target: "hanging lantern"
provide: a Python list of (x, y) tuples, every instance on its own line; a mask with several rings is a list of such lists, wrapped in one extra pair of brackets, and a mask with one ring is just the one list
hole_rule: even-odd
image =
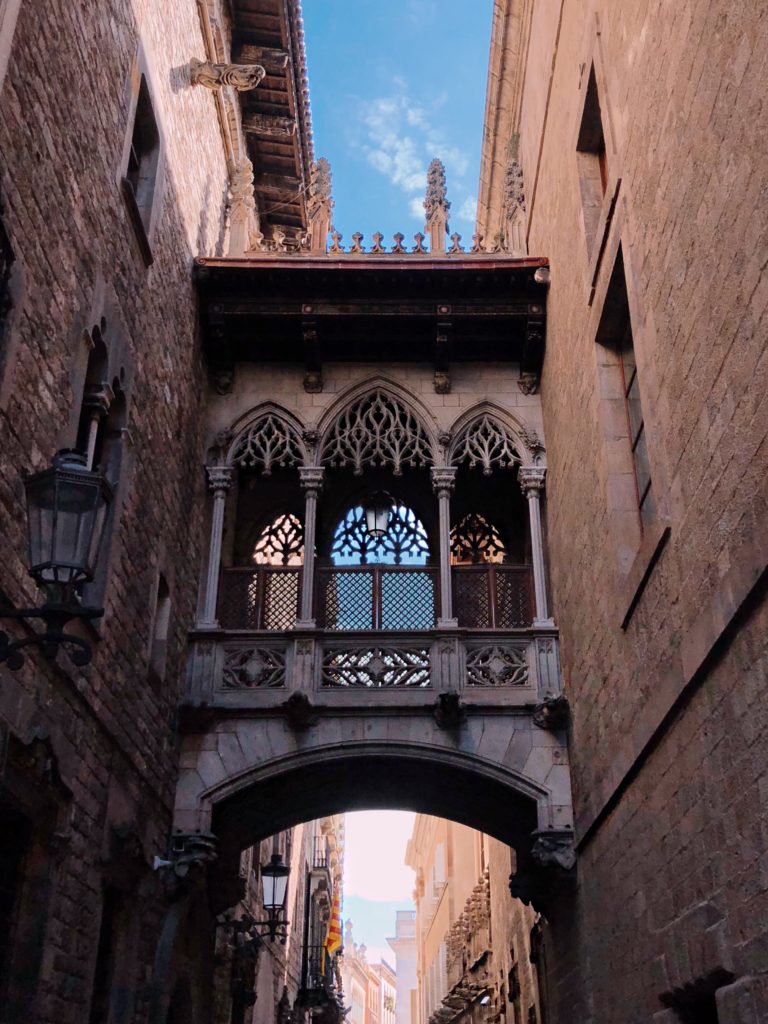
[(54, 457), (52, 467), (31, 476), (25, 482), (28, 518), (30, 563), (29, 571), (38, 585), (45, 590), (50, 601), (60, 603), (76, 602), (75, 590), (78, 585), (93, 579), (112, 491), (103, 476), (86, 468), (85, 456), (77, 451), (64, 449)]
[(391, 515), (393, 510), (393, 498), (384, 492), (377, 492), (364, 504), (364, 513), (367, 532), (374, 539), (378, 540), (386, 534), (389, 527)]

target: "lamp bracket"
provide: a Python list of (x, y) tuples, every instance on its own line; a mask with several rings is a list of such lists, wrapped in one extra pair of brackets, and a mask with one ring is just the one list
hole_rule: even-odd
[(24, 660), (21, 650), (26, 647), (39, 647), (44, 657), (50, 661), (54, 661), (61, 646), (68, 646), (72, 647), (71, 658), (75, 666), (82, 667), (90, 663), (92, 655), (91, 646), (86, 640), (65, 632), (64, 628), (69, 621), (76, 618), (89, 620), (101, 617), (104, 612), (104, 608), (74, 608), (68, 605), (46, 603), (41, 608), (24, 609), (0, 608), (0, 617), (20, 621), (32, 619), (42, 619), (47, 627), (39, 633), (32, 630), (32, 635), (13, 641), (6, 632), (0, 631), (0, 663), (6, 662), (9, 669), (16, 671), (22, 667)]

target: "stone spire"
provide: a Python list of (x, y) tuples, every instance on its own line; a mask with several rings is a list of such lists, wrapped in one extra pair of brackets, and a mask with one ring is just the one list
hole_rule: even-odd
[(511, 157), (508, 162), (506, 170), (503, 203), (504, 216), (505, 220), (503, 241), (508, 252), (515, 256), (522, 256), (527, 255), (527, 250), (525, 238), (525, 202), (523, 172), (520, 164), (515, 157)]
[(328, 236), (331, 229), (334, 202), (331, 194), (332, 180), (330, 165), (326, 158), (320, 158), (311, 166), (308, 200), (308, 217), (310, 232), (310, 238), (309, 247), (311, 252), (326, 252)]
[(426, 215), (426, 223), (425, 230), (430, 239), (430, 252), (435, 253), (444, 253), (446, 249), (446, 237), (448, 230), (448, 212), (451, 204), (447, 200), (445, 167), (439, 159), (433, 159), (429, 166), (427, 174), (427, 186), (424, 204)]

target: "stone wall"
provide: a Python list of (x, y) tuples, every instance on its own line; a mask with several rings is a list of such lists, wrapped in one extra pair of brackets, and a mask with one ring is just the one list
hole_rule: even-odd
[[(720, 997), (720, 1020), (753, 1022), (768, 1016), (764, 981), (768, 954), (763, 869), (767, 809), (765, 611), (760, 607), (768, 552), (765, 539), (767, 463), (766, 252), (764, 51), (767, 15), (754, 4), (564, 2), (533, 7), (521, 120), (502, 129), (519, 132), (526, 191), (529, 253), (551, 261), (547, 348), (541, 391), (548, 450), (548, 539), (554, 613), (561, 631), (564, 675), (573, 710), (572, 750), (580, 852), (580, 920), (583, 938), (582, 977), (588, 1001), (559, 1019), (638, 1024), (663, 1011), (659, 997), (721, 969), (744, 981)], [(612, 361), (595, 339), (619, 243), (623, 257), (658, 516), (641, 533), (615, 376), (605, 369)], [(607, 178), (604, 198), (597, 211), (583, 211), (576, 148), (590, 68), (595, 72), (606, 143)], [(584, 228), (596, 217), (596, 240), (588, 246)], [(707, 952), (689, 949), (707, 935)]]
[[(166, 852), (176, 768), (174, 717), (181, 686), (186, 631), (193, 618), (202, 525), (203, 454), (200, 411), (204, 387), (191, 276), (192, 257), (221, 251), (226, 168), (212, 94), (189, 85), (184, 66), (206, 52), (195, 0), (172, 4), (122, 3), (22, 2), (0, 97), (0, 187), (4, 222), (14, 250), (13, 305), (0, 359), (0, 533), (5, 539), (0, 585), (4, 597), (20, 606), (37, 601), (26, 570), (22, 476), (49, 463), (56, 448), (73, 445), (88, 353), (85, 332), (103, 324), (112, 375), (122, 379), (128, 410), (102, 619), (87, 634), (95, 649), (92, 666), (78, 671), (63, 653), (54, 667), (31, 654), (18, 674), (0, 667), (0, 721), (7, 730), (12, 760), (5, 780), (44, 838), (34, 877), (49, 880), (35, 918), (44, 925), (34, 948), (46, 950), (41, 964), (27, 963), (0, 1018), (80, 1023), (89, 1017), (104, 882), (133, 890), (120, 933), (133, 935), (119, 966), (118, 988), (130, 1019), (143, 1020), (159, 919), (165, 904), (159, 877), (151, 872), (152, 856)], [(147, 77), (163, 144), (162, 189), (151, 234), (153, 264), (145, 266), (119, 189), (140, 70)], [(147, 668), (154, 598), (160, 571), (169, 582), (172, 604), (167, 666), (163, 680)], [(42, 779), (56, 810), (53, 817), (34, 807), (41, 778), (31, 776), (28, 752), (47, 750)]]

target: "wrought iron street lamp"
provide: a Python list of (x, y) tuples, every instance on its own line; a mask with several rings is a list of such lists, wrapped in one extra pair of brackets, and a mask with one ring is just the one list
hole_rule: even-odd
[(280, 920), (283, 913), (290, 870), (289, 866), (284, 864), (280, 852), (274, 852), (268, 865), (261, 865), (262, 901), (267, 917), (267, 922), (259, 922), (259, 926), (268, 929), (269, 938), (273, 940), (279, 936), (284, 943), (287, 936), (288, 920)]
[(388, 530), (394, 502), (390, 495), (384, 492), (377, 492), (371, 496), (364, 506), (364, 514), (367, 532), (374, 539), (378, 539), (385, 535)]
[(82, 586), (93, 579), (112, 489), (102, 475), (87, 469), (85, 455), (65, 448), (56, 455), (50, 468), (29, 477), (25, 483), (28, 522), (30, 574), (45, 595), (44, 605), (34, 609), (3, 609), (0, 616), (19, 620), (39, 618), (45, 623), (45, 631), (13, 642), (6, 633), (0, 632), (0, 662), (5, 661), (10, 669), (19, 669), (23, 663), (21, 648), (38, 645), (46, 658), (54, 659), (62, 643), (73, 647), (72, 660), (78, 666), (87, 665), (91, 658), (90, 645), (82, 639), (64, 632), (65, 624), (74, 618), (91, 619), (101, 617), (103, 609), (83, 607), (80, 597)]

